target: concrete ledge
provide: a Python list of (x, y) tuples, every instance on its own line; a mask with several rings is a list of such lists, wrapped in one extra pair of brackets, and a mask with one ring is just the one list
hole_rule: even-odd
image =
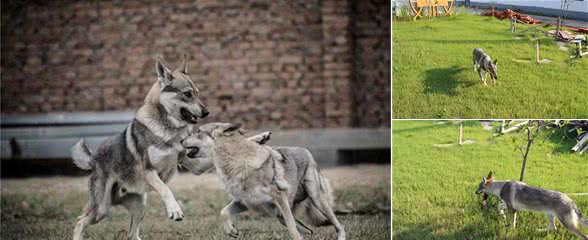
[(7, 114), (9, 115), (3, 114), (0, 117), (0, 124), (3, 128), (6, 127), (33, 126), (44, 126), (67, 125), (94, 124), (128, 123), (134, 118), (134, 111), (109, 111), (107, 112), (87, 112), (65, 113), (32, 114)]
[[(36, 115), (25, 115), (1, 116), (2, 124), (0, 129), (1, 143), (0, 148), (1, 152), (0, 156), (2, 160), (33, 159), (62, 159), (70, 157), (70, 149), (80, 138), (85, 138), (91, 148), (95, 149), (106, 138), (124, 130), (133, 117), (133, 112), (125, 112), (83, 113), (71, 113)], [(373, 150), (390, 149), (391, 134), (389, 128), (382, 129), (315, 129), (293, 130), (272, 130), (272, 138), (268, 145), (279, 146), (298, 146), (310, 149), (314, 153), (323, 153), (330, 156), (329, 161), (336, 160), (338, 151), (345, 150)], [(263, 129), (252, 131), (247, 135), (252, 135), (266, 130)]]

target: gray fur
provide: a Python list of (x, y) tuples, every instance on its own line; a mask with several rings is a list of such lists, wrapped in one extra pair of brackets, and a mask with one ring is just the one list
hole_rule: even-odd
[[(233, 201), (220, 212), (225, 223), (224, 228), (225, 233), (233, 237), (237, 237), (239, 232), (232, 223), (232, 216), (248, 209), (278, 217), (279, 221), (288, 227), (289, 232), (293, 239), (302, 239), (301, 233), (313, 233), (305, 222), (315, 226), (328, 225), (334, 225), (337, 232), (337, 240), (345, 240), (345, 232), (343, 227), (336, 218), (332, 210), (333, 202), (332, 189), (328, 181), (319, 171), (317, 165), (309, 151), (303, 148), (293, 147), (271, 147), (263, 146), (244, 137), (239, 130), (240, 125), (225, 123), (213, 123), (204, 125), (199, 128), (200, 132), (183, 141), (183, 146), (187, 148), (199, 148), (198, 158), (211, 158), (226, 191), (233, 197)], [(300, 219), (295, 218), (293, 212), (296, 212)]]
[[(111, 206), (121, 205), (128, 209), (131, 216), (131, 221), (128, 239), (139, 240), (139, 228), (144, 215), (144, 208), (148, 191), (156, 190), (163, 200), (169, 218), (178, 221), (183, 220), (183, 213), (172, 192), (165, 184), (173, 177), (177, 170), (178, 160), (186, 157), (184, 149), (179, 142), (190, 134), (198, 118), (204, 118), (208, 113), (198, 98), (198, 91), (187, 75), (185, 58), (181, 68), (171, 73), (159, 59), (156, 64), (156, 71), (159, 79), (152, 87), (145, 99), (144, 105), (139, 108), (134, 119), (123, 132), (110, 137), (101, 144), (93, 154), (89, 151), (83, 140), (77, 143), (72, 150), (72, 159), (79, 168), (92, 170), (89, 182), (90, 198), (82, 215), (78, 217), (73, 236), (74, 240), (82, 239), (85, 228), (89, 225), (97, 223), (106, 217)], [(194, 95), (189, 98), (182, 94), (189, 92)], [(162, 91), (167, 88), (166, 92)]]
[[(214, 168), (214, 164), (211, 158), (206, 155), (206, 151), (201, 151), (197, 148), (188, 148), (187, 151), (189, 155), (193, 151), (194, 156), (190, 156), (186, 157), (180, 159), (179, 164), (182, 167), (186, 168), (194, 174), (199, 175), (209, 171)], [(269, 141), (272, 132), (264, 132), (248, 138), (247, 140), (258, 143), (258, 144), (262, 145)]]
[(486, 79), (486, 75), (490, 74), (492, 82), (496, 85), (497, 77), (497, 59), (493, 62), (489, 56), (489, 55), (484, 52), (481, 48), (475, 48), (473, 52), (473, 65), (474, 71), (477, 71), (480, 77), (480, 80), (487, 86)]
[(482, 177), (482, 181), (479, 186), (476, 193), (487, 193), (499, 197), (501, 201), (499, 205), (499, 210), (501, 214), (506, 220), (505, 209), (521, 210), (528, 211), (536, 211), (545, 213), (549, 221), (548, 230), (552, 230), (556, 229), (554, 219), (557, 218), (562, 224), (566, 228), (577, 236), (582, 239), (588, 239), (588, 235), (583, 234), (579, 229), (579, 223), (588, 227), (588, 221), (583, 216), (572, 199), (565, 194), (560, 192), (529, 186), (523, 182), (515, 181), (495, 181), (492, 176), (488, 180)]
[(82, 139), (72, 147), (71, 153), (74, 164), (78, 167), (84, 170), (91, 170), (92, 168), (91, 163), (91, 157), (92, 153), (87, 146), (84, 139)]

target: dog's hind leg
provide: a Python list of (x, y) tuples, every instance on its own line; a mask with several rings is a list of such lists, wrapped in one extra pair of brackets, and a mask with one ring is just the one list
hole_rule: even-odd
[(224, 224), (224, 228), (225, 234), (229, 235), (231, 237), (236, 238), (239, 236), (239, 232), (237, 228), (236, 229), (232, 221), (232, 216), (238, 214), (247, 210), (247, 207), (239, 202), (234, 200), (232, 200), (229, 204), (222, 209), (220, 213), (221, 217), (223, 220)]
[(301, 221), (295, 218), (296, 224), (296, 226), (299, 232), (303, 233), (301, 234), (305, 234), (312, 235), (314, 233), (310, 227), (309, 227)]
[(311, 201), (321, 212), (334, 226), (336, 230), (337, 234), (337, 240), (345, 240), (346, 234), (343, 225), (339, 222), (334, 213), (327, 198), (321, 196), (321, 189), (327, 190), (327, 185), (322, 183), (323, 180), (315, 164), (309, 164), (308, 168), (305, 174), (304, 181), (304, 186), (307, 193)]
[(112, 178), (108, 178), (104, 184), (102, 189), (100, 188), (96, 188), (96, 192), (95, 193), (97, 194), (95, 199), (98, 206), (96, 214), (96, 221), (100, 221), (106, 217), (110, 208), (112, 204), (112, 197), (113, 187), (116, 181), (116, 180)]
[(588, 235), (583, 234), (579, 229), (578, 227), (579, 223), (579, 219), (574, 210), (572, 210), (568, 212), (563, 214), (559, 214), (558, 217), (559, 220), (565, 228), (566, 228), (581, 239), (586, 240), (588, 240)]
[(84, 213), (77, 218), (77, 221), (75, 227), (74, 226), (73, 240), (82, 240), (83, 238), (83, 234), (87, 226), (96, 223), (96, 209), (91, 200), (90, 202), (88, 202), (84, 208)]
[[(302, 222), (294, 217), (295, 222), (296, 224), (296, 228), (300, 234), (305, 235), (312, 235), (313, 233), (312, 229)], [(276, 217), (282, 225), (287, 226), (284, 218), (281, 214), (277, 213), (276, 214), (275, 218)]]
[(146, 204), (147, 194), (143, 193), (144, 194), (129, 194), (125, 196), (122, 202), (123, 206), (128, 210), (131, 215), (131, 221), (129, 226), (128, 237), (129, 240), (141, 240), (139, 236), (139, 231), (142, 221), (144, 217), (144, 208)]
[(286, 225), (291, 236), (294, 240), (302, 240), (302, 238), (296, 227), (296, 222), (293, 216), (289, 203), (287, 193), (283, 191), (280, 191), (274, 198), (274, 203), (278, 208), (286, 223)]
[(90, 181), (90, 201), (86, 205), (84, 209), (84, 213), (78, 217), (75, 227), (74, 226), (73, 240), (83, 240), (83, 234), (87, 226), (100, 222), (106, 215), (110, 207), (111, 201), (112, 186), (114, 183), (114, 181), (105, 180), (103, 176), (98, 174), (98, 175), (92, 174)]
[(545, 213), (547, 214), (545, 214), (548, 219), (549, 223), (547, 228), (543, 229), (539, 229), (537, 230), (543, 232), (545, 231), (549, 231), (556, 230), (555, 220), (555, 216), (551, 214)]

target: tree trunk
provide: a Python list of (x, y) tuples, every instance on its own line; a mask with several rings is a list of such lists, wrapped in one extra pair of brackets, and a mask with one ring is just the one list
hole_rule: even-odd
[(528, 156), (533, 140), (531, 130), (528, 126), (527, 129), (527, 143), (524, 155), (523, 156), (523, 162), (519, 181), (523, 182), (524, 180), (525, 173)]

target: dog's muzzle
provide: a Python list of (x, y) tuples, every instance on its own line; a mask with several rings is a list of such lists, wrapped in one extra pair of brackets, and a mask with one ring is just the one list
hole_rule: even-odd
[(180, 114), (181, 114), (183, 120), (190, 123), (195, 124), (197, 123), (197, 116), (192, 114), (192, 113), (185, 108), (181, 108), (180, 110)]
[(195, 158), (199, 152), (199, 148), (197, 147), (188, 147), (187, 150), (188, 148), (187, 156), (190, 158)]

